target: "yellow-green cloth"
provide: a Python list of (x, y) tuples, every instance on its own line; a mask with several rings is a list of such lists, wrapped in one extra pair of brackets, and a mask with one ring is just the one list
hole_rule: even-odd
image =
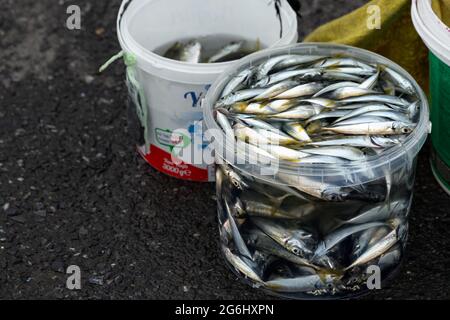
[[(409, 71), (422, 87), (428, 91), (428, 50), (417, 33), (413, 25), (410, 14), (411, 10), (411, 0), (374, 0), (368, 2), (366, 5), (340, 18), (318, 28), (305, 38), (305, 42), (330, 42), (355, 46), (376, 52), (396, 62)], [(368, 20), (373, 12), (369, 10), (371, 5), (377, 5), (381, 10), (381, 29), (369, 29), (367, 24)]]
[(441, 19), (446, 25), (450, 27), (450, 0), (433, 0), (432, 5), (435, 12)]

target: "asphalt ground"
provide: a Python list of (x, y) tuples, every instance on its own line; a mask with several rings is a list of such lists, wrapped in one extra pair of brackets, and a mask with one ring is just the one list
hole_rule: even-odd
[[(214, 185), (177, 181), (150, 168), (137, 156), (127, 130), (124, 66), (118, 63), (101, 76), (97, 74), (97, 69), (106, 59), (119, 50), (115, 34), (115, 19), (120, 1), (67, 0), (3, 0), (0, 20), (0, 298), (5, 299), (249, 299), (267, 299), (265, 295), (240, 283), (227, 268), (219, 252)], [(450, 297), (448, 266), (450, 262), (450, 200), (434, 180), (428, 162), (428, 145), (420, 155), (414, 203), (411, 214), (410, 238), (406, 260), (398, 276), (383, 290), (372, 293), (364, 299), (446, 299)], [(300, 32), (302, 36), (320, 24), (346, 13), (366, 1), (304, 1)], [(82, 30), (70, 31), (65, 27), (66, 9), (71, 4), (78, 4), (82, 10)], [(70, 265), (78, 265), (82, 272), (82, 290), (67, 291), (65, 270)]]

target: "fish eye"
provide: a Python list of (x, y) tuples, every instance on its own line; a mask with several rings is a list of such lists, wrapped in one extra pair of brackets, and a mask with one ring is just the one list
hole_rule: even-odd
[(403, 127), (402, 132), (406, 134), (409, 133), (410, 133), (410, 129), (406, 128), (404, 128)]
[(296, 247), (292, 249), (292, 251), (295, 255), (299, 255), (301, 253), (299, 248), (296, 248)]

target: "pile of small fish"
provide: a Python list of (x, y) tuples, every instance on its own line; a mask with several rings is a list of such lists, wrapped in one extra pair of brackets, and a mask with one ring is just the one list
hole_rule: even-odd
[(233, 41), (219, 49), (218, 51), (208, 55), (205, 49), (205, 45), (198, 40), (190, 40), (186, 42), (180, 40), (170, 47), (163, 55), (165, 57), (174, 60), (192, 63), (218, 63), (232, 61), (240, 59), (252, 53), (260, 50), (260, 44), (258, 40), (255, 49), (249, 49), (246, 41)]
[(221, 228), (222, 248), (228, 263), (255, 286), (280, 294), (294, 297), (315, 296), (345, 296), (366, 291), (367, 267), (373, 264), (381, 268), (383, 279), (396, 269), (401, 260), (406, 242), (408, 225), (407, 219), (415, 176), (413, 162), (395, 170), (387, 164), (382, 178), (369, 179), (372, 174), (370, 167), (357, 173), (345, 168), (347, 164), (364, 166), (369, 160), (404, 142), (417, 126), (421, 104), (413, 84), (399, 73), (386, 66), (372, 64), (355, 58), (295, 55), (274, 56), (260, 64), (241, 71), (228, 82), (215, 106), (216, 120), (226, 134), (227, 138), (266, 158), (283, 160), (299, 166), (321, 165), (344, 169), (334, 183), (326, 183), (321, 177), (301, 176), (277, 173), (277, 184), (246, 173), (229, 164), (218, 166), (216, 178)]

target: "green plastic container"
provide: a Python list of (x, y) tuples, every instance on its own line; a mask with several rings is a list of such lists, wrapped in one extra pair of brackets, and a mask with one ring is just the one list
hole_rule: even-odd
[(450, 194), (450, 28), (444, 24), (434, 12), (431, 5), (431, 0), (413, 0), (412, 9), (412, 19), (417, 31), (430, 51), (429, 59), (430, 63), (430, 91), (432, 132), (432, 143), (433, 147), (431, 161), (433, 172), (436, 178), (445, 191)]
[(431, 109), (431, 119), (433, 124), (432, 141), (433, 142), (432, 163), (433, 171), (436, 177), (445, 190), (450, 193), (450, 67), (440, 60), (432, 53), (430, 53), (430, 77)]

